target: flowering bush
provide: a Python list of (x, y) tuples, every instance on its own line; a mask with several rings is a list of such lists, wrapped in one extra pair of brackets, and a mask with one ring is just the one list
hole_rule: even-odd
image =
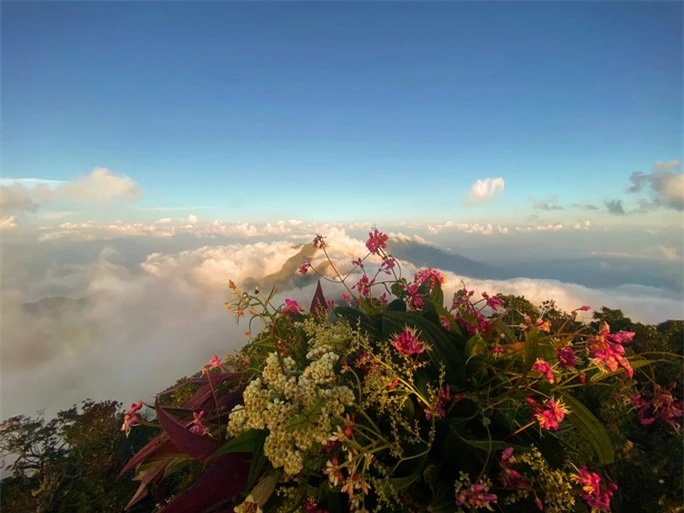
[[(248, 345), (223, 359), (214, 355), (199, 375), (161, 393), (154, 407), (162, 431), (123, 470), (139, 467), (140, 488), (131, 505), (154, 484), (175, 475), (186, 481), (163, 507), (163, 511), (310, 512), (420, 511), (443, 512), (489, 511), (608, 512), (618, 485), (601, 469), (615, 460), (614, 437), (579, 398), (579, 391), (603, 387), (633, 403), (642, 424), (661, 422), (678, 431), (683, 407), (669, 390), (640, 391), (635, 387), (634, 372), (655, 362), (627, 352), (635, 333), (613, 330), (605, 321), (595, 331), (575, 320), (581, 305), (555, 330), (548, 319), (523, 316), (520, 324), (506, 324), (507, 306), (502, 298), (462, 288), (446, 304), (442, 287), (444, 276), (435, 269), (419, 270), (410, 280), (402, 276), (400, 264), (387, 251), (388, 236), (374, 228), (366, 242), (367, 254), (352, 261), (349, 273), (341, 274), (328, 256), (326, 239), (318, 234), (312, 245), (326, 257), (336, 276), (329, 278), (308, 260), (299, 267), (300, 274), (314, 273), (340, 287), (341, 305), (324, 299), (320, 282), (308, 312), (290, 297), (280, 306), (272, 305), (273, 294), (249, 293), (230, 282), (235, 299), (226, 305), (238, 319), (249, 316)], [(122, 429), (128, 431), (137, 421), (141, 403), (133, 404)], [(264, 327), (255, 334), (252, 328), (259, 321)], [(183, 390), (183, 400), (171, 399)]]

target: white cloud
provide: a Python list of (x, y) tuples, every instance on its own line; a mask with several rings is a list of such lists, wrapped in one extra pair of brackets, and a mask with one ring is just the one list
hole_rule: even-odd
[(505, 234), (509, 233), (509, 228), (504, 226), (498, 225), (474, 223), (456, 223), (452, 221), (448, 221), (444, 223), (428, 226), (427, 231), (431, 234), (436, 234), (448, 231), (459, 231), (465, 233), (472, 234), (491, 235), (495, 233)]
[(188, 217), (187, 222), (188, 224), (193, 225), (197, 223), (198, 222), (198, 218), (196, 215), (190, 214)]
[(14, 228), (16, 227), (15, 216), (8, 216), (4, 217), (0, 217), (0, 230), (5, 230), (9, 229)]
[(645, 173), (638, 171), (633, 172), (630, 176), (630, 180), (633, 184), (628, 188), (628, 192), (635, 193), (645, 192), (649, 198), (649, 202), (641, 202), (645, 208), (652, 207), (662, 207), (671, 208), (680, 211), (684, 211), (684, 174), (681, 170), (681, 162), (677, 160), (660, 162), (655, 165), (650, 173)]
[(41, 205), (59, 201), (104, 204), (118, 200), (134, 201), (139, 198), (140, 192), (135, 182), (127, 176), (114, 174), (106, 168), (95, 168), (89, 175), (78, 177), (73, 181), (69, 182), (49, 180), (5, 178), (0, 185), (0, 212), (10, 215), (37, 210)]
[[(277, 241), (200, 247), (190, 250), (147, 254), (138, 266), (126, 267), (116, 262), (126, 261), (127, 254), (104, 250), (96, 260), (61, 267), (56, 264), (45, 266), (42, 275), (26, 272), (26, 290), (48, 290), (47, 283), (58, 286), (62, 294), (72, 297), (89, 296), (92, 302), (80, 309), (69, 310), (56, 317), (7, 309), (3, 313), (2, 333), (3, 417), (20, 412), (27, 413), (40, 408), (62, 408), (89, 396), (95, 399), (114, 398), (129, 402), (141, 398), (151, 400), (154, 394), (180, 377), (195, 372), (215, 353), (222, 354), (242, 344), (245, 323), (236, 326), (231, 315), (223, 310), (223, 302), (228, 297), (227, 280), (232, 279), (239, 283), (248, 277), (259, 278), (279, 270), (286, 260), (297, 254), (299, 248), (283, 239)], [(625, 287), (608, 292), (551, 280), (477, 280), (447, 272), (446, 296), (453, 293), (463, 279), (469, 288), (494, 293), (524, 295), (533, 302), (554, 298), (562, 309), (571, 310), (584, 304), (620, 308), (636, 320), (651, 322), (682, 316), (681, 301), (658, 289)], [(365, 243), (339, 227), (319, 231), (326, 235), (330, 254), (343, 273), (350, 268), (351, 259), (365, 254)], [(314, 292), (312, 285), (301, 290), (283, 291), (275, 301), (291, 296), (306, 305)], [(76, 231), (93, 223), (62, 223), (61, 231)], [(15, 282), (4, 297), (24, 297)], [(125, 231), (135, 224), (113, 223), (110, 227)], [(342, 292), (326, 285), (325, 294), (330, 297)], [(414, 269), (410, 264), (403, 264), (404, 276), (410, 275)], [(412, 239), (407, 235), (396, 233), (395, 239)], [(313, 262), (321, 262), (320, 251)], [(248, 223), (241, 228), (249, 231)]]
[(481, 202), (494, 195), (495, 193), (504, 191), (505, 182), (501, 176), (497, 178), (490, 178), (478, 179), (471, 188), (469, 193), (469, 197), (472, 201)]

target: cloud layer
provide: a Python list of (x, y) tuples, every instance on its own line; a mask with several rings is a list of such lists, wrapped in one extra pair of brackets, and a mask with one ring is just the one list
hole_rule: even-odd
[(503, 193), (505, 186), (505, 181), (501, 176), (496, 178), (490, 178), (478, 179), (473, 185), (470, 190), (469, 195), (470, 200), (477, 203), (482, 202), (491, 197), (497, 193)]
[[(290, 241), (281, 241), (203, 246), (181, 251), (151, 252), (136, 262), (123, 252), (105, 248), (91, 258), (66, 264), (42, 266), (42, 275), (21, 266), (21, 258), (7, 263), (4, 271), (22, 279), (26, 290), (56, 291), (68, 297), (87, 297), (85, 302), (58, 302), (58, 306), (36, 306), (29, 308), (9, 305), (3, 308), (2, 331), (2, 417), (44, 408), (54, 412), (86, 397), (98, 399), (111, 398), (130, 401), (140, 398), (152, 400), (154, 394), (180, 377), (197, 371), (214, 353), (223, 354), (243, 344), (245, 324), (237, 326), (230, 314), (224, 311), (223, 304), (228, 295), (227, 281), (260, 278), (276, 272), (300, 249)], [(652, 287), (625, 286), (612, 290), (597, 290), (553, 280), (518, 279), (501, 281), (482, 280), (447, 272), (446, 293), (450, 294), (460, 287), (461, 280), (478, 291), (523, 295), (535, 303), (554, 298), (560, 307), (569, 310), (585, 304), (622, 309), (636, 320), (655, 322), (682, 316), (681, 302), (670, 293)], [(364, 242), (338, 228), (327, 232), (331, 256), (338, 262), (341, 269), (348, 268), (351, 258), (365, 254)], [(283, 291), (277, 297), (278, 302), (290, 296), (307, 305), (313, 293), (313, 284), (301, 289)], [(21, 290), (3, 290), (3, 298), (21, 300)], [(403, 262), (404, 275), (409, 275), (416, 269), (410, 262)], [(333, 297), (341, 291), (325, 286), (326, 295)], [(663, 256), (673, 257), (672, 248), (664, 247)], [(416, 240), (397, 233), (399, 240)]]

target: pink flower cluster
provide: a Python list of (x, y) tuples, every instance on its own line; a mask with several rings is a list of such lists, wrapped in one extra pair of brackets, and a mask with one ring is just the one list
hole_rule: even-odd
[(292, 299), (284, 299), (285, 304), (282, 309), (282, 313), (286, 315), (293, 315), (300, 312), (304, 311), (302, 307), (296, 301)]
[(638, 421), (643, 425), (650, 425), (659, 418), (664, 422), (673, 427), (676, 431), (680, 431), (680, 421), (684, 413), (684, 402), (676, 400), (671, 391), (674, 387), (674, 384), (667, 388), (663, 388), (659, 384), (655, 384), (654, 390), (650, 393), (640, 392), (630, 397), (632, 403), (637, 410)]
[(444, 284), (445, 280), (445, 276), (440, 272), (432, 268), (417, 271), (414, 276), (414, 282), (421, 284), (428, 280), (428, 287), (431, 289), (435, 287), (437, 283)]
[(203, 419), (205, 414), (204, 410), (199, 412), (193, 412), (194, 419), (190, 427), (189, 426), (189, 431), (198, 436), (203, 436), (207, 434), (208, 430), (204, 424)]
[[(448, 385), (444, 385), (440, 390), (437, 400), (437, 404), (435, 408), (434, 415), (437, 418), (443, 418), (446, 414), (445, 407), (453, 397), (453, 396)], [(424, 409), (427, 421), (432, 418), (432, 413), (429, 408)]]
[(319, 508), (318, 503), (315, 499), (309, 498), (305, 504), (304, 509), (305, 513), (329, 513), (328, 509)]
[(395, 335), (391, 342), (392, 346), (402, 355), (408, 357), (422, 353), (425, 351), (425, 347), (418, 337), (414, 328), (406, 327), (403, 331)]
[(461, 506), (466, 505), (472, 508), (478, 509), (483, 508), (493, 511), (491, 507), (490, 503), (497, 503), (497, 494), (489, 493), (487, 488), (483, 484), (475, 483), (459, 491), (456, 498), (456, 505)]
[(610, 333), (610, 326), (604, 322), (598, 335), (590, 338), (587, 342), (587, 346), (591, 356), (598, 365), (604, 365), (611, 371), (616, 371), (620, 365), (626, 370), (629, 377), (633, 378), (633, 370), (628, 360), (624, 357), (625, 351), (623, 344), (631, 342), (635, 334), (634, 332), (621, 331), (613, 334)]
[(202, 369), (202, 374), (207, 374), (210, 370), (214, 368), (221, 369), (223, 361), (221, 357), (220, 356), (215, 354)]
[(376, 254), (378, 253), (380, 249), (387, 249), (387, 242), (390, 237), (386, 234), (381, 232), (376, 228), (371, 232), (369, 232), (369, 238), (366, 243), (366, 247), (371, 253)]
[(143, 408), (143, 401), (136, 401), (138, 402), (132, 403), (129, 409), (124, 415), (124, 420), (121, 429), (126, 435), (128, 437), (131, 431), (131, 427), (138, 423), (140, 419), (137, 413), (139, 411)]
[(611, 499), (615, 490), (617, 490), (617, 485), (610, 483), (604, 487), (601, 484), (601, 477), (596, 473), (588, 471), (584, 465), (578, 469), (578, 473), (574, 478), (582, 487), (583, 491), (582, 498), (591, 509), (591, 513), (609, 512)]
[(533, 415), (539, 424), (541, 428), (555, 431), (559, 429), (559, 425), (563, 422), (565, 415), (570, 412), (560, 399), (547, 399), (542, 406), (532, 398), (529, 397), (525, 399), (533, 411)]
[(575, 367), (577, 363), (575, 354), (574, 349), (570, 346), (565, 346), (556, 350), (556, 354), (558, 359), (559, 366), (562, 368), (571, 368)]
[(500, 462), (502, 470), (501, 475), (501, 479), (505, 488), (509, 490), (527, 489), (531, 486), (530, 482), (521, 475), (514, 467), (517, 462), (515, 456), (513, 456), (513, 447), (508, 447), (503, 452), (501, 456)]
[(538, 357), (534, 363), (531, 370), (539, 372), (544, 375), (544, 378), (552, 385), (555, 381), (555, 377), (551, 365), (547, 361), (540, 357)]

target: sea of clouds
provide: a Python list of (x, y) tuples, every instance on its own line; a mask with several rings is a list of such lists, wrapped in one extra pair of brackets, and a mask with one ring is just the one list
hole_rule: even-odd
[[(239, 283), (248, 278), (259, 279), (279, 271), (285, 262), (299, 252), (298, 244), (289, 239), (267, 242), (240, 242), (196, 247), (184, 250), (151, 252), (136, 261), (127, 256), (126, 245), (115, 248), (106, 246), (95, 254), (85, 253), (79, 262), (78, 251), (65, 263), (30, 267), (23, 258), (5, 258), (3, 264), (2, 358), (0, 414), (2, 418), (44, 410), (48, 416), (85, 398), (153, 401), (154, 395), (181, 377), (196, 372), (214, 353), (222, 355), (245, 344), (245, 320), (238, 325), (223, 303), (229, 298), (228, 279)], [(613, 290), (600, 290), (558, 281), (522, 278), (500, 281), (475, 279), (448, 272), (444, 291), (447, 298), (465, 283), (468, 288), (481, 292), (523, 295), (534, 303), (553, 298), (561, 309), (570, 310), (586, 304), (621, 309), (634, 320), (651, 323), (684, 316), (681, 300), (659, 288), (626, 285)], [(348, 269), (351, 259), (365, 254), (364, 242), (338, 229), (328, 232), (329, 253), (342, 269)], [(59, 294), (67, 297), (88, 299), (85, 304), (66, 304), (56, 315), (48, 311), (27, 311), (19, 302), (27, 296), (21, 290), (31, 290), (33, 295)], [(314, 291), (315, 283), (300, 289), (280, 291), (275, 301), (290, 297), (308, 306)], [(324, 291), (329, 298), (338, 296), (344, 291), (338, 286), (324, 283)], [(411, 277), (416, 268), (409, 262), (402, 262), (403, 275)], [(3, 254), (11, 256), (11, 249), (5, 248)]]

